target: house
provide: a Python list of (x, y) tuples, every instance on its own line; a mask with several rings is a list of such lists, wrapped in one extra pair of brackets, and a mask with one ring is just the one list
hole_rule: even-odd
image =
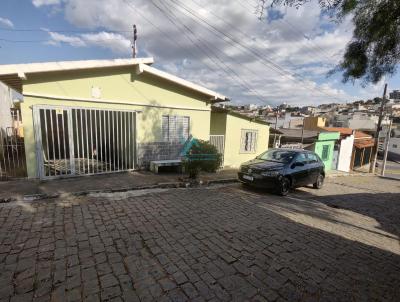
[(339, 153), (338, 170), (349, 172), (347, 171), (364, 166), (369, 164), (372, 158), (372, 152), (374, 145), (374, 140), (372, 136), (363, 132), (358, 130), (354, 130), (350, 128), (336, 127), (325, 127), (321, 130), (338, 133), (340, 133), (340, 144)]
[(277, 129), (270, 127), (269, 132), (269, 147), (272, 148), (278, 148), (281, 144), (281, 138), (283, 133)]
[(325, 127), (327, 123), (327, 119), (325, 117), (311, 116), (309, 117), (305, 117), (304, 119), (303, 126), (305, 130), (317, 130), (320, 128)]
[[(153, 58), (72, 61), (7, 65), (0, 66), (0, 80), (24, 96), (20, 106), (24, 130), (24, 139), (28, 177), (45, 179), (57, 177), (96, 174), (131, 170), (148, 167), (150, 162), (156, 160), (175, 159), (179, 154), (183, 145), (190, 135), (198, 139), (209, 140), (211, 124), (211, 104), (228, 101), (225, 96), (152, 67)], [(251, 157), (268, 144), (268, 132), (257, 128), (259, 124), (228, 114), (225, 122), (227, 141), (225, 155), (227, 162), (232, 164), (241, 159), (240, 152), (248, 152), (246, 159)], [(233, 146), (234, 140), (230, 136), (247, 137), (246, 143), (256, 144), (243, 150), (241, 146)], [(249, 134), (243, 134), (242, 125), (250, 130)], [(239, 152), (229, 155), (231, 148), (237, 148)], [(237, 120), (239, 125), (231, 125)]]
[[(213, 140), (216, 144), (223, 155), (224, 165), (226, 167), (236, 168), (240, 166), (241, 163), (253, 159), (258, 155), (268, 149), (269, 133), (269, 124), (266, 122), (256, 118), (252, 118), (234, 111), (227, 109), (213, 106), (211, 113), (210, 140)], [(220, 143), (217, 143), (219, 139)]]
[(335, 146), (336, 141), (339, 139), (339, 132), (318, 131), (299, 129), (286, 129), (282, 128), (278, 130), (282, 132), (281, 139), (281, 147), (286, 148), (302, 148), (313, 151), (318, 154), (321, 159), (324, 163), (326, 171), (331, 170), (333, 165), (334, 160)]
[(265, 121), (269, 123), (272, 127), (276, 129), (281, 128), (301, 128), (303, 124), (303, 117), (301, 116), (295, 116), (290, 112), (278, 113), (274, 112), (265, 117)]

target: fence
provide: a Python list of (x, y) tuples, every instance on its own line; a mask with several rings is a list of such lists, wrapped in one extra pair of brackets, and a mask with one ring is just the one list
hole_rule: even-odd
[(34, 118), (36, 145), (36, 152), (38, 156), (38, 173), (40, 178), (44, 179), (82, 175), (99, 174), (131, 170), (135, 168), (136, 138), (136, 116), (134, 111), (116, 111), (116, 110), (61, 107), (53, 106), (34, 106), (33, 114)]
[(23, 137), (20, 136), (20, 128), (7, 127), (5, 128), (0, 128), (0, 180), (8, 180), (14, 178), (19, 178), (26, 177), (26, 160), (25, 155), (24, 142)]
[(222, 156), (221, 166), (225, 165), (224, 164), (224, 155), (225, 143), (225, 139), (224, 135), (210, 135), (209, 142), (216, 147), (218, 151)]

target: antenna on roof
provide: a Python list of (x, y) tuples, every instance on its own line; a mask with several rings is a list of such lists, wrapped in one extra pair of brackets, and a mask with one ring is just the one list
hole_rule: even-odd
[(136, 58), (137, 50), (136, 44), (137, 36), (137, 30), (136, 25), (133, 25), (133, 32), (132, 49), (132, 57), (135, 58)]

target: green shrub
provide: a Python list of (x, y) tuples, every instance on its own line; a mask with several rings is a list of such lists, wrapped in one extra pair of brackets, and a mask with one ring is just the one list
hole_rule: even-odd
[(183, 165), (190, 178), (196, 178), (201, 171), (208, 172), (215, 172), (221, 166), (222, 160), (222, 155), (218, 151), (215, 146), (211, 145), (209, 142), (201, 140), (196, 140), (196, 143), (194, 143), (188, 153), (184, 158)]

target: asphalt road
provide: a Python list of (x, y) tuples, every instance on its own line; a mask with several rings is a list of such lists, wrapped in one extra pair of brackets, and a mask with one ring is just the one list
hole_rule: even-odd
[[(400, 179), (400, 163), (391, 161), (387, 161), (385, 172), (385, 175), (383, 176), (393, 178)], [(377, 172), (380, 173), (381, 173), (382, 162), (380, 159), (378, 162), (378, 167)]]

